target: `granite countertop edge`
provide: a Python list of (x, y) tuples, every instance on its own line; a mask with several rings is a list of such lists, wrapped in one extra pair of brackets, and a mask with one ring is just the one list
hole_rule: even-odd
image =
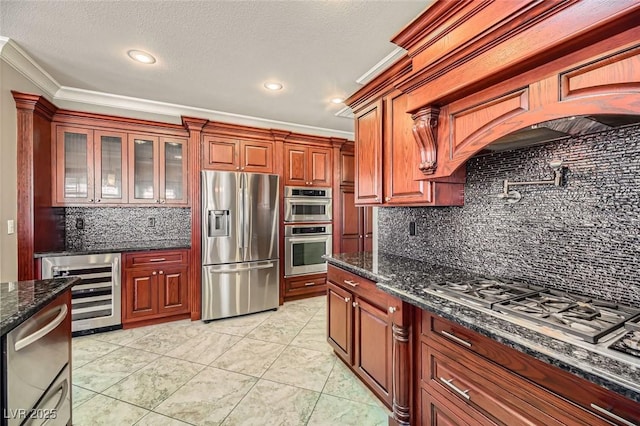
[[(625, 367), (605, 355), (595, 353), (566, 341), (558, 340), (517, 324), (516, 320), (500, 317), (499, 314), (486, 308), (473, 307), (430, 293), (416, 293), (410, 289), (403, 288), (402, 277), (390, 277), (374, 273), (344, 260), (326, 255), (327, 262), (358, 275), (376, 282), (378, 288), (414, 306), (434, 313), (541, 361), (571, 373), (634, 401), (640, 402), (640, 386), (636, 383), (625, 379), (624, 372), (616, 374), (615, 370), (620, 368), (624, 370), (633, 366)], [(583, 360), (575, 359), (577, 353)], [(640, 368), (636, 372), (640, 378)]]
[[(0, 336), (4, 336), (19, 326), (57, 297), (72, 287), (76, 282), (80, 281), (80, 277), (70, 277), (68, 278), (61, 278), (50, 280), (40, 280), (32, 281), (38, 285), (47, 285), (44, 293), (39, 295), (30, 303), (19, 311), (1, 321), (0, 324)], [(46, 284), (49, 281), (57, 284), (52, 287)], [(21, 282), (16, 282), (15, 285), (20, 286)], [(4, 306), (0, 306), (3, 310), (8, 309)], [(0, 304), (4, 301), (1, 299)]]
[(168, 250), (191, 249), (191, 244), (174, 244), (176, 245), (159, 246), (155, 245), (131, 247), (120, 246), (114, 245), (113, 247), (98, 249), (90, 249), (68, 250), (53, 252), (42, 252), (34, 254), (34, 258), (39, 258), (63, 256), (86, 255), (94, 254), (117, 253), (159, 250)]

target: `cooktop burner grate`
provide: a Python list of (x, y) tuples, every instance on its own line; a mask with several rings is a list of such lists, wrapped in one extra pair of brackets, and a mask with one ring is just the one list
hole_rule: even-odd
[(493, 304), (501, 302), (526, 295), (533, 294), (542, 290), (542, 288), (515, 281), (492, 279), (485, 279), (464, 281), (448, 281), (432, 285), (430, 289), (449, 294), (450, 295), (462, 298), (473, 303), (486, 307), (491, 308)]

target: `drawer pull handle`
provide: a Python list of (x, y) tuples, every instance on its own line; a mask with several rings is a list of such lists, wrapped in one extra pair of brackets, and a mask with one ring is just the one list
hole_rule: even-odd
[(153, 258), (148, 260), (151, 262), (159, 262), (164, 261), (167, 259), (165, 258)]
[(441, 377), (438, 379), (448, 387), (457, 393), (464, 398), (468, 400), (470, 400), (470, 395), (468, 395), (469, 389), (463, 391), (452, 383), (453, 379), (448, 379), (448, 380)]
[(636, 425), (635, 424), (621, 417), (616, 415), (605, 409), (595, 404), (591, 403), (590, 406), (595, 410), (621, 423), (625, 425), (632, 426)]
[(303, 285), (307, 286), (312, 286), (316, 284), (315, 282), (308, 282)]
[(55, 318), (48, 324), (31, 334), (21, 339), (16, 342), (14, 347), (16, 352), (30, 345), (43, 337), (60, 325), (63, 322), (67, 315), (68, 311), (67, 305), (63, 304), (58, 307), (59, 312)]
[(358, 285), (358, 283), (350, 280), (344, 280), (344, 284), (345, 283), (353, 287), (357, 287)]
[(450, 339), (455, 341), (468, 347), (472, 347), (472, 344), (452, 334), (445, 331), (441, 331), (441, 335), (442, 334)]

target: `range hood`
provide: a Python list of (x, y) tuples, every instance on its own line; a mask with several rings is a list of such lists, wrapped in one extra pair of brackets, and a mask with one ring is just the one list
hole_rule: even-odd
[(484, 148), (491, 151), (501, 151), (542, 144), (564, 138), (570, 137), (581, 136), (593, 133), (605, 131), (624, 126), (640, 123), (640, 115), (603, 115), (574, 116), (542, 122), (525, 128), (509, 134), (497, 139)]

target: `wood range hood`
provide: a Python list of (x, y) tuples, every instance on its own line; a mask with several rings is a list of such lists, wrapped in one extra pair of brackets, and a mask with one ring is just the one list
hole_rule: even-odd
[[(442, 1), (438, 0), (397, 34), (391, 41), (407, 50), (407, 57), (400, 60), (411, 63), (398, 77), (384, 76), (387, 82), (393, 79), (393, 88), (407, 95), (406, 111), (413, 119), (413, 132), (421, 156), (416, 164), (422, 179), (438, 179), (450, 176), (480, 151), (511, 149), (568, 137), (603, 131), (640, 122), (640, 2), (633, 0), (600, 1), (584, 0), (517, 0), (503, 1), (481, 0)], [(374, 87), (365, 87), (346, 101), (355, 111), (364, 106), (375, 91)]]

